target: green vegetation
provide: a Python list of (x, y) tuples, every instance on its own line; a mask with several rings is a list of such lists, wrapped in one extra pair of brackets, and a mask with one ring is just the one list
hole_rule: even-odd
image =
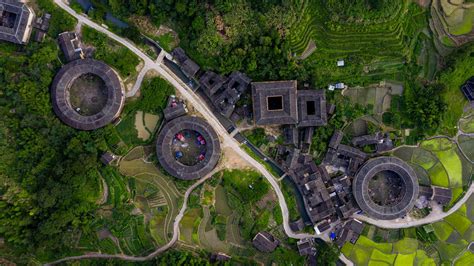
[(258, 173), (253, 171), (249, 171), (239, 170), (226, 170), (222, 178), (222, 183), (224, 187), (228, 189), (231, 188), (236, 191), (241, 198), (244, 199), (250, 203), (254, 203), (258, 200), (269, 191), (270, 186), (264, 177)]
[(120, 75), (127, 78), (134, 75), (136, 72), (136, 66), (140, 63), (140, 59), (132, 52), (125, 47), (108, 38), (104, 33), (99, 32), (94, 29), (87, 26), (82, 27), (82, 39), (85, 44), (93, 45), (96, 49), (94, 56), (97, 59), (103, 61), (117, 70)]
[(293, 183), (285, 178), (280, 184), (289, 212), (289, 215), (290, 221), (295, 221), (299, 219), (300, 219), (300, 214), (299, 212), (297, 203), (296, 198), (299, 192), (298, 193), (297, 189)]
[(175, 93), (174, 87), (166, 81), (156, 76), (155, 78), (144, 80), (141, 89), (141, 97), (133, 100), (126, 105), (122, 113), (122, 120), (117, 127), (118, 136), (128, 145), (132, 145), (133, 146), (145, 144), (154, 140), (154, 131), (148, 140), (143, 140), (138, 138), (138, 132), (135, 123), (136, 115), (138, 111), (141, 111), (162, 116), (162, 111), (165, 107), (169, 96)]
[(265, 130), (262, 128), (256, 128), (256, 129), (245, 131), (243, 133), (244, 136), (247, 137), (248, 140), (257, 147), (260, 147), (269, 143), (269, 142), (265, 133)]
[(271, 213), (251, 207), (269, 191), (269, 185), (264, 178), (257, 172), (246, 170), (224, 170), (222, 178), (222, 185), (227, 196), (229, 207), (237, 212), (241, 218), (239, 224), (241, 235), (245, 240), (251, 240), (256, 233), (268, 227), (268, 215)]
[(77, 131), (61, 123), (53, 113), (48, 88), (59, 66), (57, 45), (48, 39), (42, 44), (32, 43), (25, 47), (0, 46), (0, 114), (1, 118), (0, 131), (5, 136), (0, 143), (0, 194), (3, 198), (0, 202), (0, 234), (5, 240), (5, 244), (21, 259), (24, 254), (37, 254), (39, 260), (48, 260), (71, 253), (70, 243), (75, 231), (88, 227), (93, 218), (91, 215), (97, 207), (95, 202), (99, 196), (100, 181), (98, 156), (107, 148), (104, 138), (108, 129), (103, 129), (93, 132)]
[[(428, 140), (422, 141), (418, 147), (405, 147), (396, 151), (394, 155), (414, 165), (419, 179), (420, 184), (429, 185), (435, 185), (452, 189), (453, 198), (448, 207), (452, 206), (467, 188), (471, 181), (472, 171), (472, 166), (463, 156), (456, 144), (452, 140), (444, 138), (433, 138)], [(460, 146), (469, 156), (470, 152), (470, 146), (469, 142), (464, 142), (465, 138), (460, 138)]]
[(171, 51), (174, 47), (173, 48), (173, 44), (175, 41), (174, 37), (171, 33), (167, 33), (157, 37), (157, 40), (158, 42), (164, 50), (169, 51)]
[[(38, 7), (41, 8), (41, 12), (47, 13), (51, 14), (50, 27), (49, 25), (48, 33), (52, 38), (56, 38), (60, 33), (67, 31), (73, 30), (77, 22), (75, 18), (71, 17), (68, 13), (57, 6), (50, 0), (37, 0)], [(41, 15), (40, 13), (36, 15)]]
[[(463, 265), (472, 259), (472, 253), (467, 250), (468, 245), (474, 238), (472, 220), (474, 216), (473, 208), (474, 198), (472, 195), (466, 203), (459, 210), (442, 220), (435, 223), (414, 228), (398, 229), (390, 230), (378, 228), (373, 225), (367, 225), (362, 234), (354, 245), (350, 243), (346, 243), (341, 250), (343, 254), (357, 264), (380, 265), (380, 263), (387, 263), (391, 265), (442, 265), (454, 263), (456, 265)], [(396, 239), (382, 238), (377, 237), (379, 231), (386, 235), (399, 235), (400, 237)]]
[(442, 95), (445, 101), (448, 103), (447, 110), (443, 115), (440, 131), (444, 134), (454, 135), (457, 131), (456, 126), (463, 113), (464, 106), (468, 103), (460, 89), (461, 85), (465, 83), (467, 79), (474, 75), (474, 71), (472, 67), (474, 64), (474, 58), (472, 55), (474, 52), (474, 46), (470, 45), (462, 49), (450, 56), (447, 65), (447, 69), (440, 76), (440, 82), (444, 85), (445, 89)]

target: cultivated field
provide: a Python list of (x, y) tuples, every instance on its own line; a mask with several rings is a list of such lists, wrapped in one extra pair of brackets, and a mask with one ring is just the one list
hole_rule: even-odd
[[(446, 138), (436, 138), (421, 142), (420, 147), (405, 147), (395, 150), (394, 155), (406, 161), (414, 166), (418, 176), (420, 184), (427, 185), (433, 185), (443, 187), (451, 188), (453, 193), (453, 199), (451, 203), (454, 203), (462, 193), (464, 187), (470, 184), (473, 166), (463, 157), (461, 152), (455, 144)], [(468, 148), (462, 150), (470, 154), (469, 149), (472, 144), (467, 140), (460, 146)], [(429, 181), (424, 177), (429, 176)]]
[(389, 230), (378, 228), (372, 225), (367, 225), (359, 238), (355, 244), (347, 243), (343, 246), (342, 251), (345, 255), (357, 265), (438, 265), (442, 264), (465, 265), (471, 265), (474, 261), (474, 255), (467, 248), (469, 244), (474, 240), (474, 226), (471, 221), (474, 219), (474, 198), (472, 195), (464, 206), (457, 211), (443, 220), (430, 225), (421, 226), (416, 228), (411, 228), (396, 230)]

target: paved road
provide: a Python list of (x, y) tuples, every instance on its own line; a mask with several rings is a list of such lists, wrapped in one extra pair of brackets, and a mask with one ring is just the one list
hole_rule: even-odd
[(405, 228), (423, 225), (436, 222), (450, 215), (459, 209), (469, 198), (473, 194), (474, 190), (474, 183), (466, 193), (463, 198), (459, 201), (447, 212), (440, 212), (432, 213), (425, 218), (409, 221), (405, 221), (397, 219), (395, 220), (381, 220), (375, 219), (362, 215), (354, 214), (353, 217), (359, 220), (372, 224), (376, 225), (378, 227), (393, 229), (396, 228)]
[[(149, 58), (147, 55), (137, 48), (129, 41), (113, 33), (92, 21), (86, 17), (77, 13), (66, 4), (60, 0), (53, 1), (60, 7), (76, 18), (79, 22), (107, 35), (109, 37), (122, 44), (141, 58), (144, 62), (144, 67), (148, 70), (156, 70), (165, 79), (172, 84), (189, 103), (199, 112), (205, 117), (221, 138), (224, 147), (230, 147), (239, 155), (262, 174), (270, 183), (278, 198), (283, 218), (283, 224), (285, 232), (289, 237), (299, 239), (310, 237), (321, 237), (316, 235), (294, 233), (289, 226), (289, 212), (282, 192), (275, 178), (262, 165), (241, 149), (239, 143), (227, 133), (213, 113), (205, 104), (202, 100), (165, 66), (161, 64), (161, 59), (156, 62)], [(140, 261), (144, 258), (148, 259), (152, 257), (173, 245), (180, 233), (176, 229), (171, 242), (145, 257), (134, 257), (118, 255), (94, 254), (94, 258), (120, 258), (128, 260), (134, 260), (134, 258)], [(184, 204), (179, 216), (176, 218), (174, 227), (179, 229), (179, 223), (186, 206)], [(66, 258), (65, 260), (70, 260), (88, 258), (89, 255)], [(129, 95), (134, 95), (137, 91), (131, 91)], [(197, 182), (196, 184), (201, 184), (204, 179)], [(163, 58), (161, 55), (158, 59)]]
[(147, 72), (152, 69), (152, 67), (149, 63), (145, 63), (145, 64), (138, 75), (134, 85), (132, 89), (126, 93), (126, 97), (133, 97), (138, 91), (140, 87)]
[(155, 62), (140, 50), (127, 40), (113, 33), (92, 21), (88, 18), (82, 15), (78, 14), (66, 4), (60, 0), (55, 0), (56, 4), (79, 20), (78, 21), (103, 33), (128, 48), (143, 60), (148, 69), (156, 70), (162, 77), (172, 84), (189, 103), (199, 112), (204, 116), (222, 139), (223, 146), (232, 148), (238, 154), (251, 165), (257, 169), (270, 182), (278, 197), (283, 216), (285, 231), (289, 237), (298, 238), (312, 237), (314, 235), (306, 234), (297, 234), (292, 231), (289, 226), (289, 212), (282, 192), (275, 178), (258, 162), (240, 148), (240, 144), (233, 138), (226, 131), (219, 122), (215, 115), (209, 109), (203, 101), (177, 77), (171, 71), (159, 62)]

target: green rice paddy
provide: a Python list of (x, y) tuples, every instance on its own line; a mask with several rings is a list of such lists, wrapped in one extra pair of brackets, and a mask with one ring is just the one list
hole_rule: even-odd
[[(471, 252), (467, 250), (468, 245), (474, 240), (474, 226), (471, 221), (474, 216), (474, 196), (471, 196), (466, 203), (455, 212), (442, 220), (432, 224), (432, 226), (423, 226), (416, 228), (409, 228), (397, 230), (388, 230), (388, 236), (392, 231), (397, 233), (401, 237), (396, 241), (391, 244), (391, 240), (378, 237), (372, 232), (381, 230), (386, 232), (388, 229), (380, 229), (373, 225), (366, 228), (355, 244), (347, 243), (342, 247), (341, 252), (357, 265), (448, 265), (452, 263), (455, 265), (472, 265), (474, 262), (474, 257)], [(433, 230), (436, 238), (429, 240), (420, 237), (419, 233), (423, 231), (428, 233)], [(387, 243), (378, 243), (381, 240)], [(376, 242), (370, 239), (378, 239)]]

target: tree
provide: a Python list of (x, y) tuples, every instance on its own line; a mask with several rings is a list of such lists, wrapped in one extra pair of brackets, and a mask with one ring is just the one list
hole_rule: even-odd
[(320, 242), (317, 246), (317, 253), (316, 257), (317, 265), (336, 265), (336, 263), (339, 257), (340, 253), (340, 252), (337, 246), (333, 243)]

